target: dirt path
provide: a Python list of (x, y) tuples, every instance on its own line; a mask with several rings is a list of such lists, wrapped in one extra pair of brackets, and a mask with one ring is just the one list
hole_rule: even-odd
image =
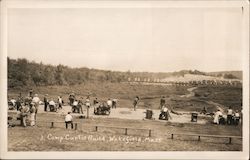
[[(208, 101), (204, 100), (205, 103), (215, 106), (218, 111), (218, 109), (223, 113), (225, 113), (226, 107), (218, 103), (212, 101)], [(186, 89), (191, 93), (188, 93), (190, 94), (179, 96), (183, 98), (184, 97), (188, 98), (189, 97), (194, 97), (195, 95), (194, 90), (198, 88), (199, 87), (194, 87)]]
[(190, 91), (188, 92), (190, 93), (185, 95), (179, 96), (183, 98), (184, 97), (189, 98), (187, 97), (192, 97), (196, 94), (193, 92), (196, 88), (197, 90), (197, 87), (191, 87), (193, 88), (188, 88), (187, 91)]

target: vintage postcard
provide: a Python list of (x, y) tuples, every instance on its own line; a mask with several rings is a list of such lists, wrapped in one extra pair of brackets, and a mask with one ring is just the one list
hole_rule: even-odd
[(220, 159), (249, 159), (249, 1), (245, 0), (240, 1), (205, 1), (131, 0), (81, 0), (77, 1), (69, 0), (60, 1), (34, 0), (1, 0), (1, 7), (1, 120), (1, 158), (6, 159), (49, 159), (57, 158), (78, 159)]

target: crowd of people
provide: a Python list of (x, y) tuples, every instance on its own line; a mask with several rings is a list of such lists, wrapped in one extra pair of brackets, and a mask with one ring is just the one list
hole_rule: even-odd
[[(47, 94), (44, 95), (43, 102), (39, 99), (38, 94), (33, 94), (33, 90), (29, 90), (29, 96), (24, 99), (19, 95), (16, 100), (12, 97), (9, 101), (10, 105), (14, 107), (18, 112), (18, 117), (21, 121), (21, 125), (25, 127), (27, 126), (27, 120), (29, 120), (31, 126), (36, 126), (36, 118), (38, 110), (39, 105), (42, 104), (44, 105), (44, 111), (46, 112), (50, 111), (51, 112), (56, 112), (61, 109), (63, 109), (64, 104), (65, 104), (63, 99), (60, 94), (55, 100)], [(116, 109), (118, 100), (109, 98), (105, 101), (99, 101), (97, 97), (93, 98), (93, 103), (91, 103), (90, 96), (88, 96), (84, 99), (81, 95), (78, 99), (74, 92), (69, 94), (68, 100), (71, 107), (71, 111), (67, 114), (65, 119), (66, 127), (67, 129), (68, 124), (72, 122), (72, 118), (68, 118), (71, 116), (71, 112), (75, 113), (83, 114), (83, 105), (87, 110), (87, 117), (89, 113), (89, 109), (92, 105), (94, 108), (94, 114), (101, 115), (109, 114), (112, 108)], [(222, 113), (221, 109), (219, 109), (212, 115), (214, 116), (213, 123), (218, 124), (238, 125), (241, 121), (242, 117), (242, 113), (237, 110), (234, 111), (230, 106), (227, 111), (226, 115)], [(160, 111), (159, 119), (164, 120), (168, 120), (172, 118), (170, 113), (181, 115), (182, 114), (173, 110), (173, 108), (166, 104), (165, 96), (160, 97)], [(133, 107), (135, 112), (138, 106), (140, 100), (139, 96), (135, 96), (133, 103)], [(207, 112), (206, 108), (204, 107), (200, 114), (206, 114)], [(27, 101), (28, 105), (25, 105)]]
[(235, 125), (239, 125), (237, 124), (242, 123), (242, 111), (240, 112), (237, 110), (234, 111), (231, 107), (229, 107), (226, 112), (226, 115), (222, 113), (221, 109), (219, 109), (215, 112), (214, 117), (214, 121), (213, 119), (214, 124), (220, 124)]
[[(18, 113), (17, 114), (17, 118), (20, 119), (21, 123), (22, 126), (26, 127), (27, 125), (27, 120), (30, 124), (30, 126), (34, 126), (36, 125), (36, 121), (37, 117), (38, 109), (40, 102), (40, 98), (39, 100), (38, 94), (34, 94), (34, 96), (30, 94), (31, 98), (31, 101), (29, 105), (22, 105), (21, 99), (18, 103), (20, 105), (16, 105)], [(20, 99), (22, 98), (20, 97), (19, 97)]]
[[(27, 126), (27, 122), (29, 122), (30, 126), (35, 126), (36, 124), (36, 118), (38, 110), (39, 105), (43, 104), (44, 106), (44, 112), (58, 112), (58, 110), (63, 109), (64, 104), (65, 104), (63, 99), (61, 95), (54, 99), (47, 94), (44, 95), (43, 101), (41, 101), (37, 93), (33, 95), (33, 91), (32, 88), (29, 92), (27, 97), (23, 98), (20, 92), (20, 94), (17, 98), (17, 99), (12, 98), (10, 99), (8, 98), (9, 105), (8, 105), (11, 110), (15, 109), (18, 111), (17, 114), (17, 118), (21, 121), (21, 125), (25, 127)], [(114, 110), (117, 106), (117, 99), (113, 99), (109, 98), (108, 99), (107, 101), (99, 101), (97, 97), (93, 100), (93, 103), (91, 103), (90, 96), (87, 96), (85, 100), (82, 96), (78, 98), (77, 98), (74, 92), (73, 92), (69, 94), (69, 104), (71, 107), (71, 111), (70, 113), (69, 111), (65, 118), (65, 119), (66, 127), (70, 122), (67, 121), (71, 118), (66, 118), (67, 117), (71, 116), (71, 112), (75, 113), (83, 114), (83, 106), (87, 108), (87, 112), (88, 112), (90, 107), (94, 105), (94, 110), (99, 109), (104, 110), (107, 108), (109, 109), (114, 108)]]

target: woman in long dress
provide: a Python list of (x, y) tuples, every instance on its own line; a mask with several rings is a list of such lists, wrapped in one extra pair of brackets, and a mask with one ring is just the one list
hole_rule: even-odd
[(215, 124), (219, 124), (220, 115), (221, 117), (223, 115), (221, 111), (218, 109), (214, 116), (214, 122)]

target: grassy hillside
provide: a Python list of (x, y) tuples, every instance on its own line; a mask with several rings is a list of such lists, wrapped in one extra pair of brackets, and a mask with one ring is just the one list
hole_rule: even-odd
[(219, 86), (213, 87), (215, 86), (211, 86), (209, 87), (200, 87), (196, 90), (195, 91), (195, 95), (200, 99), (208, 101), (212, 101), (223, 105), (228, 107), (230, 106), (234, 109), (236, 109), (241, 110), (242, 102), (242, 88), (240, 87), (231, 87)]
[(218, 72), (208, 72), (207, 75), (216, 76), (223, 77), (223, 75), (232, 75), (236, 77), (234, 78), (237, 78), (241, 80), (242, 80), (243, 74), (243, 72), (241, 71), (220, 71)]

